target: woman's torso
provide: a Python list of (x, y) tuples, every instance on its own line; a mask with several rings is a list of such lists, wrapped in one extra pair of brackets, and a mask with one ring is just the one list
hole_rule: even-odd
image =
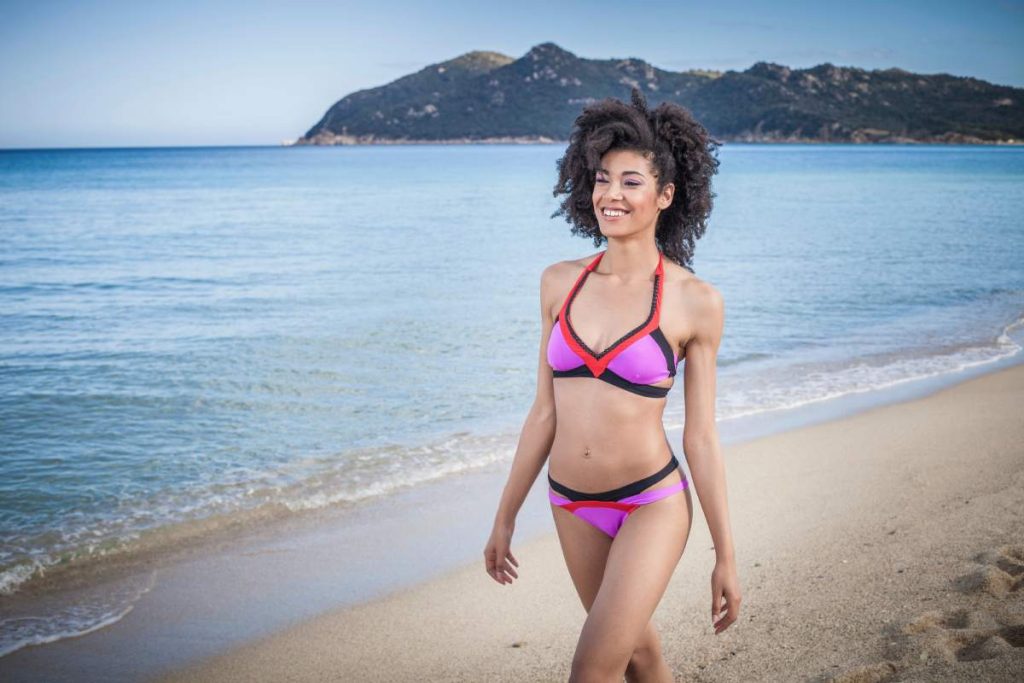
[(581, 491), (604, 491), (647, 476), (664, 466), (671, 455), (662, 422), (667, 398), (656, 396), (659, 388), (671, 388), (681, 377), (683, 348), (692, 331), (685, 318), (684, 283), (696, 277), (663, 257), (652, 276), (627, 285), (611, 282), (594, 268), (604, 252), (583, 259), (563, 262), (558, 271), (558, 296), (550, 315), (553, 322), (548, 341), (548, 360), (553, 372), (562, 367), (562, 375), (553, 378), (557, 430), (549, 455), (548, 473), (557, 481)]

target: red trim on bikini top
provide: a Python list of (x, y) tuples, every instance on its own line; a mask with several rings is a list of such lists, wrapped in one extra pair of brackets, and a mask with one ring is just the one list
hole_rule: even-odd
[(660, 309), (664, 277), (663, 262), (663, 256), (659, 249), (659, 261), (654, 272), (657, 277), (657, 285), (655, 311), (648, 323), (620, 343), (613, 349), (599, 359), (586, 348), (577, 343), (569, 328), (567, 310), (569, 303), (573, 298), (587, 274), (595, 269), (607, 250), (600, 253), (580, 274), (563, 303), (559, 316), (559, 322), (563, 338), (567, 344), (584, 362), (591, 371), (594, 377), (600, 376), (615, 357), (626, 349), (635, 341), (652, 332), (660, 326)]
[(583, 501), (573, 501), (559, 506), (571, 512), (579, 508), (588, 508), (592, 507), (607, 508), (611, 508), (626, 512), (630, 512), (643, 505), (639, 503), (624, 503), (613, 501), (600, 501), (587, 500)]

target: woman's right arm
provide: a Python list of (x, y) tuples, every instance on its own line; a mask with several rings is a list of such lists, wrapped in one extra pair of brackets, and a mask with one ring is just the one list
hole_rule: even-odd
[(552, 264), (542, 272), (540, 288), (541, 318), (541, 337), (535, 398), (523, 425), (508, 479), (503, 491), (495, 517), (493, 530), (484, 552), (488, 573), (499, 583), (509, 583), (518, 576), (511, 565), (519, 566), (509, 549), (517, 514), (547, 459), (555, 434), (556, 422), (552, 373), (546, 358), (546, 349), (553, 322), (551, 314), (551, 297), (556, 289)]

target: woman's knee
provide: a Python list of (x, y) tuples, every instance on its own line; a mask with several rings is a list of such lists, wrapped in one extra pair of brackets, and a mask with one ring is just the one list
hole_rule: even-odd
[(660, 663), (661, 655), (660, 651), (645, 647), (636, 649), (631, 656), (626, 670), (641, 672), (649, 670), (655, 667)]
[(598, 653), (579, 653), (573, 659), (569, 682), (574, 683), (592, 683), (612, 681), (621, 682), (626, 671), (628, 665), (624, 662), (602, 656)]
[(649, 624), (644, 636), (637, 645), (630, 657), (627, 667), (627, 673), (637, 674), (654, 670), (660, 666), (663, 656), (661, 650), (661, 644), (653, 625)]
[(649, 623), (641, 639), (634, 648), (628, 658), (620, 656), (607, 647), (588, 647), (582, 644), (578, 647), (572, 662), (572, 672), (569, 680), (574, 683), (596, 681), (621, 681), (624, 675), (630, 680), (634, 680), (636, 675), (658, 670), (661, 665), (663, 658), (660, 639), (653, 625)]

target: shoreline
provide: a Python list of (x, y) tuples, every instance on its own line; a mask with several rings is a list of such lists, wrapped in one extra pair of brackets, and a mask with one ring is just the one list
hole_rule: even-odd
[[(501, 589), (475, 565), (490, 524), (491, 507), (507, 476), (507, 462), (433, 482), (353, 509), (328, 511), (224, 539), (210, 547), (197, 548), (193, 556), (162, 567), (158, 561), (143, 578), (157, 585), (119, 622), (89, 634), (25, 648), (0, 659), (0, 670), (13, 680), (78, 680), (85, 672), (109, 680), (146, 680), (157, 672), (192, 671), (260, 644), (286, 638), (291, 631), (360, 614), (384, 614), (388, 623), (403, 623), (403, 617), (386, 611), (393, 601), (438, 591), (438, 600), (461, 604), (464, 592), (482, 591), (476, 600), (514, 614), (517, 605), (477, 582), (480, 577)], [(829, 442), (848, 447), (844, 423), (860, 420), (888, 421), (887, 412), (930, 401), (974, 382), (996, 382), (1009, 373), (1024, 372), (1024, 364), (1003, 363), (974, 369), (961, 376), (943, 376), (808, 406), (803, 410), (764, 415), (721, 430), (731, 492), (750, 475), (750, 467), (765, 469), (764, 478), (778, 477), (772, 462), (786, 470), (791, 446), (779, 446), (775, 440), (800, 442), (816, 430), (839, 431)], [(546, 577), (543, 605), (556, 605), (570, 619), (550, 633), (555, 643), (580, 630), (583, 614), (566, 574), (542, 486), (535, 485), (521, 510), (514, 542), (522, 579), (528, 579), (534, 555), (541, 558)], [(686, 565), (696, 562), (695, 539), (708, 531), (696, 504), (693, 531), (673, 582), (678, 583)], [(706, 587), (699, 582), (696, 589), (681, 589), (689, 598), (698, 598), (690, 617), (703, 615)], [(761, 462), (736, 466), (740, 473), (733, 474), (733, 462), (748, 462), (750, 452), (766, 449)], [(422, 619), (449, 622), (441, 607), (423, 612)], [(524, 585), (520, 597), (532, 601), (538, 586)], [(474, 514), (457, 514), (449, 499), (457, 499)], [(221, 680), (223, 673), (204, 668), (203, 680)], [(553, 668), (535, 671), (538, 680), (551, 679)], [(541, 607), (534, 611), (548, 623), (554, 618)], [(556, 666), (571, 660), (572, 647), (567, 656), (549, 661)], [(414, 643), (420, 634), (411, 630), (402, 638)], [(680, 661), (689, 661), (693, 655), (683, 647)], [(379, 649), (387, 645), (362, 643), (362, 648)], [(749, 588), (741, 570), (746, 606)], [(495, 648), (486, 636), (477, 646)], [(769, 547), (760, 552), (768, 557), (778, 550)], [(484, 670), (470, 667), (469, 679)], [(456, 576), (463, 581), (443, 589)], [(126, 653), (132, 653), (130, 665), (122, 661)], [(519, 583), (504, 588), (513, 595)], [(451, 672), (435, 671), (442, 680)], [(358, 626), (374, 630), (370, 622)], [(372, 667), (362, 672), (372, 678)], [(469, 624), (480, 617), (468, 615)]]
[[(687, 548), (655, 616), (669, 664), (678, 680), (779, 680), (796, 676), (822, 681), (883, 681), (914, 674), (921, 680), (1015, 680), (1024, 669), (1024, 471), (1024, 422), (1018, 409), (1024, 398), (1024, 364), (960, 382), (927, 396), (726, 447), (728, 484), (744, 605), (739, 622), (716, 638), (707, 617), (708, 581), (714, 558), (700, 505), (694, 505), (695, 518)], [(530, 541), (513, 542), (521, 578), (509, 586), (497, 586), (476, 561), (425, 582), (354, 607), (335, 610), (157, 679), (162, 681), (329, 680), (339, 675), (356, 680), (554, 680), (567, 678), (575, 641), (586, 616), (570, 583), (554, 530)]]

